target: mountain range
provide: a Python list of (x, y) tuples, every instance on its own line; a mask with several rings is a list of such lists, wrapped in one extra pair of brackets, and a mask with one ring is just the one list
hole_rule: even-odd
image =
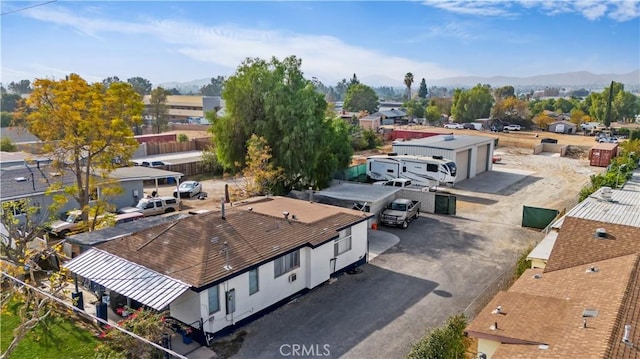
[[(454, 77), (439, 79), (427, 79), (427, 86), (432, 86), (469, 88), (479, 84), (488, 84), (494, 87), (510, 85), (519, 88), (541, 88), (550, 87), (573, 88), (584, 88), (598, 91), (606, 87), (613, 81), (624, 83), (626, 90), (640, 89), (640, 69), (624, 74), (596, 74), (585, 71), (560, 73), (523, 77), (516, 77), (498, 76), (488, 77), (472, 76)], [(170, 82), (159, 84), (165, 88), (176, 88), (183, 93), (198, 93), (201, 87), (211, 82), (209, 77), (185, 82)], [(373, 87), (386, 86), (404, 88), (397, 79), (393, 79), (382, 75), (362, 76), (361, 82)], [(335, 85), (330, 82), (325, 85)]]

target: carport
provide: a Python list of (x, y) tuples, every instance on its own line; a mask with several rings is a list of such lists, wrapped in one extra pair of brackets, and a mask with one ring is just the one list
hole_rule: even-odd
[(397, 192), (401, 190), (400, 188), (387, 186), (344, 182), (317, 192), (313, 194), (313, 200), (322, 203), (364, 211), (375, 215), (369, 219), (369, 226), (377, 222), (377, 218), (379, 214), (386, 206), (390, 202), (395, 199)]
[[(158, 192), (158, 179), (167, 179), (171, 178), (176, 182), (176, 191), (180, 184), (180, 179), (183, 175), (183, 173), (170, 171), (161, 169), (141, 166), (133, 166), (131, 167), (125, 167), (117, 168), (109, 174), (110, 178), (123, 182), (134, 182), (138, 180), (139, 185), (133, 188), (128, 188), (124, 190), (130, 190), (134, 200), (141, 198), (143, 193), (143, 181), (149, 180), (153, 180), (155, 184), (155, 191)], [(179, 195), (177, 201), (180, 201)]]

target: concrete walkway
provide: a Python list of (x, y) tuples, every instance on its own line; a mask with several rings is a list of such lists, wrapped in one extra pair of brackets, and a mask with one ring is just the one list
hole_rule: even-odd
[(368, 230), (369, 250), (369, 262), (378, 256), (394, 246), (399, 243), (400, 240), (398, 236), (384, 231), (370, 229)]

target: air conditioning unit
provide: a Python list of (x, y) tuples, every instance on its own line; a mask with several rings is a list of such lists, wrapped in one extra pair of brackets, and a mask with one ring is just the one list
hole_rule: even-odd
[(296, 273), (294, 273), (290, 275), (289, 278), (289, 282), (293, 282), (296, 281), (297, 277)]

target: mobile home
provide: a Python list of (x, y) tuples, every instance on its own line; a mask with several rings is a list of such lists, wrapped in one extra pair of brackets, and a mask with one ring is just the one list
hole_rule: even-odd
[(456, 163), (440, 156), (427, 157), (429, 156), (399, 155), (395, 153), (390, 153), (386, 155), (378, 155), (367, 157), (367, 176), (374, 180), (390, 180), (396, 178), (404, 178), (411, 179), (414, 183), (426, 186), (431, 186), (443, 183), (450, 184), (454, 184), (457, 173)]

